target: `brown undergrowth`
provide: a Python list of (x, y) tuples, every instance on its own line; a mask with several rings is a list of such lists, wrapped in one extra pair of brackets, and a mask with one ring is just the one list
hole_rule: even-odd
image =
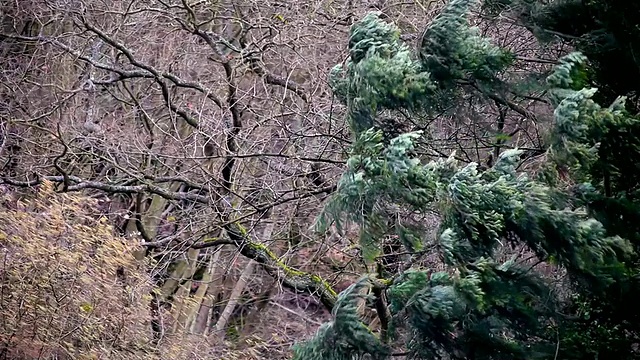
[[(176, 333), (168, 334), (154, 334), (152, 323), (158, 320), (151, 310), (153, 285), (147, 271), (151, 264), (137, 260), (134, 254), (139, 247), (129, 239), (114, 235), (114, 230), (99, 211), (97, 201), (89, 197), (68, 193), (56, 193), (52, 183), (44, 182), (36, 191), (27, 193), (21, 200), (16, 200), (16, 193), (5, 196), (0, 200), (0, 359), (228, 359), (271, 359), (288, 357), (291, 333), (311, 332), (326, 315), (316, 320), (305, 319), (304, 310), (288, 310), (284, 315), (279, 312), (269, 311), (263, 312), (259, 326), (266, 330), (235, 343), (216, 339), (215, 333), (209, 336)], [(283, 300), (283, 304), (279, 308), (292, 305)]]
[(134, 245), (114, 235), (112, 229), (103, 217), (94, 217), (95, 203), (89, 198), (65, 194), (55, 194), (52, 183), (44, 183), (32, 199), (14, 202), (12, 208), (4, 207), (0, 210), (0, 359), (97, 358), (123, 359), (145, 348), (151, 342), (150, 323), (147, 295), (150, 291), (150, 283), (143, 266), (133, 256)]

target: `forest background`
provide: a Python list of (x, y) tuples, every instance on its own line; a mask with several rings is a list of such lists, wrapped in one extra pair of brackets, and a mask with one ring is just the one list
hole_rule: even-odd
[[(385, 144), (400, 134), (422, 131), (411, 153), (423, 161), (451, 159), (463, 165), (476, 163), (482, 172), (499, 164), (504, 150), (520, 149), (515, 172), (536, 177), (554, 160), (554, 188), (565, 190), (589, 180), (608, 198), (625, 198), (624, 225), (597, 214), (622, 214), (621, 207), (586, 205), (592, 215), (633, 245), (637, 244), (637, 213), (634, 202), (638, 176), (635, 141), (639, 68), (634, 49), (640, 45), (640, 7), (623, 1), (485, 1), (476, 5), (463, 1), (277, 1), (145, 0), (141, 1), (57, 0), (2, 1), (0, 119), (1, 260), (0, 275), (0, 358), (61, 358), (290, 359), (293, 345), (312, 338), (324, 322), (337, 321), (336, 306), (341, 290), (362, 292), (355, 306), (360, 319), (375, 336), (384, 337), (390, 325), (380, 304), (386, 284), (353, 288), (368, 273), (390, 282), (416, 267), (433, 273), (453, 271), (443, 256), (441, 224), (448, 219), (435, 209), (417, 214), (396, 204), (385, 209), (394, 229), (419, 227), (422, 249), (406, 249), (402, 231), (382, 231), (372, 256), (363, 240), (363, 224), (318, 227), (324, 209), (340, 192), (341, 179), (359, 144), (351, 104), (332, 80), (334, 65), (354, 62), (355, 32), (369, 13), (376, 13), (382, 22), (397, 25), (398, 37), (417, 60), (422, 53), (426, 31), (452, 6), (469, 3), (469, 9), (456, 18), (465, 22), (440, 40), (457, 45), (487, 37), (492, 45), (508, 52), (508, 66), (489, 67), (491, 80), (461, 66), (470, 59), (460, 54), (461, 74), (456, 80), (455, 102), (440, 101), (430, 113), (415, 114), (392, 106), (371, 125), (383, 132)], [(518, 241), (501, 243), (491, 253), (495, 259), (509, 260), (539, 275), (561, 299), (554, 325), (547, 323), (554, 347), (539, 358), (638, 357), (637, 312), (625, 312), (634, 290), (622, 289), (618, 300), (603, 302), (595, 293), (576, 292), (572, 266), (545, 250)], [(622, 135), (588, 133), (593, 143), (622, 145), (599, 150), (604, 166), (592, 166), (588, 177), (552, 152), (558, 125), (557, 106), (546, 80), (577, 49), (589, 60), (583, 83), (600, 89), (593, 99), (606, 108), (620, 96), (627, 96)], [(436, 351), (442, 358), (501, 358), (496, 354), (471, 356), (456, 346)], [(405, 345), (396, 345), (392, 358), (412, 357)], [(633, 276), (636, 257), (623, 259)], [(476, 51), (471, 44), (459, 54)], [(463, 32), (476, 25), (477, 33)]]

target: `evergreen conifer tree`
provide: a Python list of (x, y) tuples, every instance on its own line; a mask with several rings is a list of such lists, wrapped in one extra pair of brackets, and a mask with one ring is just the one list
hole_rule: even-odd
[[(543, 42), (561, 41), (572, 46), (587, 56), (579, 60), (582, 76), (579, 86), (598, 88), (589, 98), (600, 104), (613, 104), (615, 115), (606, 117), (591, 117), (582, 123), (583, 129), (577, 142), (581, 144), (580, 148), (574, 148), (569, 157), (559, 156), (556, 160), (581, 171), (572, 173), (580, 181), (587, 181), (596, 189), (582, 203), (589, 214), (601, 222), (609, 235), (619, 235), (630, 240), (636, 254), (640, 254), (640, 177), (638, 165), (640, 158), (640, 123), (637, 118), (640, 111), (640, 59), (637, 55), (640, 44), (640, 3), (636, 1), (612, 0), (563, 0), (559, 1), (525, 0), (484, 0), (484, 8), (494, 14), (507, 12), (515, 16)], [(568, 351), (576, 359), (585, 351), (603, 358), (634, 358), (640, 355), (628, 350), (640, 343), (640, 310), (633, 304), (640, 295), (638, 280), (633, 276), (626, 282), (620, 282), (603, 294), (587, 297), (579, 295), (571, 306), (563, 311), (578, 314), (581, 320), (572, 324), (567, 331), (575, 333), (575, 347)], [(567, 140), (567, 134), (557, 128), (556, 147)], [(634, 257), (626, 262), (637, 270), (640, 258)]]
[[(603, 358), (634, 359), (640, 356), (633, 348), (640, 340), (640, 311), (634, 304), (640, 293), (640, 284), (638, 276), (638, 259), (640, 207), (637, 199), (638, 174), (637, 161), (640, 157), (638, 138), (636, 134), (640, 120), (628, 112), (625, 105), (626, 97), (619, 97), (608, 107), (602, 107), (593, 100), (597, 90), (593, 88), (580, 88), (584, 83), (584, 76), (572, 76), (583, 79), (570, 83), (564, 82), (563, 76), (584, 73), (587, 60), (582, 54), (572, 54), (563, 59), (549, 82), (553, 88), (552, 99), (557, 106), (550, 150), (550, 167), (561, 166), (570, 170), (571, 183), (563, 189), (571, 195), (572, 206), (582, 208), (601, 223), (607, 235), (627, 238), (632, 249), (626, 253), (624, 264), (610, 263), (611, 270), (618, 266), (618, 275), (614, 281), (603, 286), (594, 281), (578, 282), (574, 292), (574, 300), (561, 311), (575, 315), (572, 321), (565, 321), (561, 330), (564, 345), (559, 353), (565, 359)], [(562, 187), (557, 178), (555, 170), (550, 170), (552, 176), (545, 179), (551, 186)]]
[(493, 15), (507, 12), (510, 17), (514, 15), (543, 42), (562, 41), (569, 44), (586, 56), (591, 64), (591, 81), (593, 86), (599, 89), (596, 99), (600, 102), (609, 103), (621, 95), (629, 96), (631, 102), (626, 104), (636, 113), (640, 108), (640, 58), (638, 54), (640, 43), (640, 2), (625, 0), (557, 0), (553, 1), (543, 0), (483, 0), (483, 6), (489, 15)]
[[(295, 360), (388, 359), (400, 351), (409, 359), (553, 359), (558, 353), (556, 324), (570, 320), (559, 318), (556, 295), (547, 282), (530, 269), (521, 267), (514, 261), (499, 261), (496, 252), (503, 243), (526, 244), (541, 260), (552, 261), (565, 268), (588, 299), (607, 293), (614, 286), (631, 281), (633, 250), (624, 233), (610, 232), (589, 210), (590, 201), (600, 195), (592, 170), (599, 166), (598, 137), (608, 125), (617, 129), (637, 121), (624, 111), (622, 99), (605, 108), (592, 100), (595, 90), (585, 87), (585, 59), (579, 52), (565, 57), (548, 80), (556, 112), (547, 176), (537, 180), (516, 171), (520, 150), (506, 150), (489, 170), (481, 171), (476, 163), (460, 164), (452, 158), (427, 160), (416, 156), (414, 149), (421, 132), (391, 134), (376, 124), (382, 113), (401, 112), (414, 115), (434, 112), (465, 90), (462, 84), (477, 83), (481, 96), (501, 85), (497, 75), (510, 65), (513, 55), (491, 44), (466, 23), (464, 16), (475, 2), (471, 0), (452, 0), (425, 32), (417, 55), (401, 42), (397, 27), (382, 21), (376, 12), (368, 15), (352, 27), (349, 44), (350, 60), (343, 66), (334, 67), (330, 81), (336, 96), (348, 107), (348, 119), (355, 141), (338, 189), (318, 220), (319, 231), (334, 223), (339, 229), (348, 221), (359, 225), (361, 250), (366, 259), (374, 260), (385, 236), (396, 235), (408, 251), (416, 254), (435, 239), (428, 239), (426, 229), (404, 220), (436, 211), (442, 220), (434, 243), (447, 271), (434, 272), (417, 266), (403, 271), (398, 277), (386, 278), (381, 274), (369, 274), (340, 294), (333, 312), (334, 320), (321, 328), (314, 337), (295, 346)], [(359, 318), (355, 306), (365, 287), (371, 287), (376, 310), (385, 327), (380, 335), (374, 334)], [(572, 186), (561, 186), (554, 182), (555, 165), (569, 166), (576, 181)]]

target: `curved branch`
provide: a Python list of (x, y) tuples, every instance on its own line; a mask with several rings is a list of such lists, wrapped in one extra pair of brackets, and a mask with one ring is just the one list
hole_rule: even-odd
[(97, 68), (108, 71), (116, 75), (109, 80), (103, 81), (96, 80), (92, 82), (97, 85), (109, 85), (126, 79), (137, 78), (153, 79), (160, 88), (164, 99), (168, 108), (179, 116), (191, 126), (195, 128), (201, 128), (198, 120), (192, 116), (186, 111), (181, 109), (170, 101), (170, 92), (169, 87), (165, 81), (166, 80), (178, 87), (196, 90), (204, 95), (221, 109), (224, 109), (224, 105), (221, 99), (217, 97), (215, 92), (199, 83), (186, 81), (174, 74), (169, 72), (163, 72), (147, 64), (142, 63), (133, 56), (132, 51), (83, 19), (83, 23), (86, 29), (95, 34), (106, 43), (121, 52), (129, 61), (134, 66), (141, 70), (129, 71), (96, 61), (90, 57), (83, 55), (69, 46), (55, 39), (42, 36), (37, 36), (31, 37), (0, 33), (0, 39), (13, 39), (45, 44), (51, 44), (56, 47)]
[(58, 122), (57, 127), (57, 134), (60, 141), (64, 147), (63, 152), (54, 158), (53, 164), (56, 170), (62, 175), (63, 179), (63, 192), (66, 192), (69, 188), (70, 184), (69, 175), (65, 170), (63, 170), (59, 163), (60, 160), (66, 156), (69, 149), (67, 144), (63, 140), (60, 125)]
[(265, 245), (250, 241), (240, 225), (233, 223), (225, 227), (230, 239), (234, 242), (243, 256), (252, 259), (260, 264), (268, 274), (277, 279), (286, 287), (298, 293), (307, 293), (318, 297), (322, 304), (330, 311), (332, 310), (335, 305), (337, 297), (336, 291), (329, 285), (327, 281), (316, 275), (308, 273), (289, 267), (283, 262)]
[[(85, 180), (78, 177), (69, 175), (67, 179), (74, 184), (68, 186), (67, 191), (78, 191), (86, 189), (90, 189), (101, 190), (110, 193), (122, 193), (133, 194), (146, 192), (158, 195), (166, 199), (173, 200), (188, 200), (206, 204), (210, 203), (210, 198), (204, 196), (191, 193), (179, 192), (171, 192), (162, 187), (150, 183), (138, 185), (123, 185), (109, 184), (101, 182)], [(22, 187), (31, 187), (39, 185), (45, 180), (57, 183), (61, 183), (65, 181), (64, 176), (38, 176), (36, 179), (23, 181), (7, 178), (0, 178), (0, 184), (4, 184)]]
[(236, 138), (242, 129), (241, 114), (238, 108), (237, 89), (235, 82), (233, 69), (229, 61), (223, 63), (223, 66), (228, 84), (228, 96), (227, 100), (232, 118), (231, 125), (226, 137), (226, 141), (227, 149), (230, 155), (226, 157), (221, 171), (223, 188), (228, 192), (232, 192), (232, 173), (236, 160), (233, 155), (237, 153), (238, 149), (238, 146)]
[(245, 60), (249, 65), (250, 69), (256, 74), (264, 79), (266, 83), (272, 85), (276, 85), (282, 87), (286, 90), (290, 90), (297, 95), (304, 101), (308, 101), (306, 90), (302, 86), (291, 80), (278, 77), (270, 73), (263, 67), (259, 64), (258, 59), (252, 57)]
[(331, 311), (335, 305), (337, 297), (336, 291), (323, 279), (320, 276), (305, 272), (299, 270), (288, 266), (281, 260), (265, 245), (250, 240), (241, 225), (232, 222), (224, 227), (230, 239), (222, 239), (208, 240), (192, 245), (192, 248), (199, 249), (231, 244), (235, 245), (243, 256), (259, 263), (268, 274), (281, 282), (287, 288), (298, 293), (306, 293), (318, 298), (325, 308)]

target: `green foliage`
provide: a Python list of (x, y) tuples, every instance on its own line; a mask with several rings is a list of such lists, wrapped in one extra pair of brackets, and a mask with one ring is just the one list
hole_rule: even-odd
[(472, 82), (483, 87), (495, 86), (499, 83), (497, 74), (511, 64), (514, 55), (492, 44), (489, 40), (480, 36), (477, 29), (468, 26), (465, 15), (475, 0), (453, 0), (432, 22), (422, 36), (419, 52), (416, 57), (407, 45), (401, 41), (398, 28), (381, 20), (378, 12), (370, 13), (351, 28), (349, 44), (350, 57), (345, 65), (337, 65), (332, 69), (329, 80), (335, 95), (349, 107), (349, 121), (352, 130), (356, 135), (373, 127), (376, 114), (384, 109), (434, 112), (454, 100), (451, 96), (462, 89), (458, 81)]
[(373, 115), (379, 110), (385, 108), (393, 109), (414, 107), (424, 105), (433, 94), (435, 87), (428, 74), (421, 71), (419, 63), (412, 58), (410, 49), (400, 41), (398, 29), (393, 25), (384, 23), (379, 17), (379, 13), (370, 13), (364, 19), (351, 29), (349, 48), (350, 57), (344, 68), (339, 64), (331, 70), (330, 83), (337, 97), (349, 107), (352, 131), (357, 134), (373, 127)]
[[(587, 84), (588, 77), (586, 67), (587, 58), (583, 54), (574, 52), (567, 55), (560, 59), (559, 60), (559, 64), (555, 67), (554, 72), (547, 78), (547, 82), (553, 89), (554, 87), (556, 93), (564, 89), (578, 91), (584, 88)], [(558, 101), (556, 98), (556, 104)]]
[[(619, 97), (610, 106), (603, 108), (592, 99), (596, 93), (596, 88), (589, 89), (578, 87), (584, 83), (585, 75), (584, 66), (587, 59), (580, 55), (571, 54), (560, 60), (561, 64), (548, 80), (553, 89), (553, 99), (557, 105), (555, 113), (556, 121), (553, 149), (556, 162), (571, 168), (573, 172), (573, 178), (581, 182), (588, 181), (599, 188), (601, 193), (624, 193), (632, 198), (636, 198), (638, 176), (634, 159), (640, 148), (640, 143), (634, 135), (640, 128), (640, 120), (625, 111), (625, 97)], [(605, 173), (608, 180), (605, 184)]]
[[(634, 341), (632, 333), (628, 333), (629, 327), (622, 321), (609, 318), (610, 312), (608, 304), (596, 301), (583, 295), (577, 294), (571, 298), (571, 305), (563, 310), (575, 315), (574, 321), (564, 321), (552, 331), (557, 332), (563, 343), (558, 352), (558, 358), (570, 359), (598, 358), (633, 359), (638, 357), (629, 350)], [(608, 318), (611, 320), (601, 321)]]
[[(342, 227), (342, 214), (346, 215), (346, 220), (356, 222), (362, 226), (361, 243), (366, 258), (373, 258), (379, 245), (377, 241), (387, 230), (383, 221), (385, 209), (382, 205), (386, 202), (403, 202), (417, 209), (432, 202), (437, 185), (433, 179), (444, 170), (436, 166), (423, 167), (418, 159), (408, 157), (408, 153), (413, 149), (413, 139), (420, 135), (416, 133), (404, 134), (392, 140), (390, 147), (384, 148), (381, 131), (367, 130), (359, 136), (354, 147), (354, 155), (348, 160), (346, 173), (342, 177), (338, 185), (339, 190), (326, 207), (318, 222), (321, 232), (335, 219), (339, 231)], [(410, 189), (405, 186), (410, 183), (417, 185)]]
[[(559, 332), (576, 345), (575, 333), (581, 324), (563, 318), (561, 327), (556, 327), (558, 298), (543, 278), (511, 261), (497, 261), (498, 250), (504, 244), (525, 245), (541, 260), (549, 260), (564, 268), (589, 302), (631, 280), (635, 270), (628, 265), (636, 253), (624, 231), (612, 231), (593, 211), (592, 200), (607, 192), (606, 184), (599, 182), (604, 164), (602, 147), (610, 138), (611, 133), (636, 126), (636, 120), (624, 110), (623, 98), (603, 109), (593, 98), (596, 89), (585, 88), (590, 78), (585, 57), (577, 52), (564, 57), (546, 82), (556, 113), (546, 178), (534, 179), (516, 171), (522, 151), (505, 150), (490, 169), (481, 171), (476, 163), (459, 165), (453, 157), (428, 161), (417, 157), (414, 147), (422, 132), (403, 133), (386, 142), (383, 131), (375, 129), (374, 121), (382, 110), (403, 110), (407, 114), (437, 110), (440, 91), (456, 94), (463, 78), (489, 90), (497, 81), (497, 73), (509, 65), (511, 56), (474, 32), (463, 19), (472, 1), (453, 0), (428, 28), (423, 37), (419, 60), (411, 60), (408, 51), (399, 43), (397, 30), (371, 14), (351, 28), (350, 55), (346, 72), (339, 67), (332, 73), (332, 87), (348, 108), (355, 141), (337, 191), (318, 219), (318, 229), (324, 230), (333, 223), (340, 230), (347, 221), (360, 226), (360, 244), (366, 259), (374, 260), (383, 238), (397, 231), (399, 209), (417, 215), (437, 210), (441, 220), (436, 242), (439, 255), (448, 270), (432, 274), (426, 269), (412, 269), (398, 276), (385, 291), (391, 320), (389, 330), (394, 346), (402, 339), (409, 359), (554, 359)], [(345, 300), (332, 323), (323, 327), (314, 338), (297, 346), (295, 357), (326, 360), (359, 358), (365, 353), (376, 358), (388, 358), (387, 344), (367, 331)], [(406, 250), (410, 252), (434, 241), (412, 226)], [(561, 167), (569, 169), (572, 185), (566, 186), (558, 182)], [(610, 184), (622, 184), (624, 179), (610, 176), (616, 173), (609, 170)], [(340, 295), (344, 299), (352, 299), (355, 287)], [(624, 138), (624, 145), (636, 141)], [(611, 327), (603, 327), (612, 337)]]
[[(479, 357), (492, 356), (505, 359), (522, 358), (527, 352), (518, 342), (518, 338), (535, 330), (537, 326), (536, 311), (531, 310), (537, 301), (533, 295), (541, 296), (546, 289), (539, 280), (523, 276), (523, 272), (508, 263), (498, 266), (489, 259), (481, 259), (466, 268), (464, 276), (452, 276), (446, 273), (434, 273), (427, 279), (425, 271), (410, 271), (398, 278), (388, 291), (391, 312), (395, 314), (394, 325), (410, 324), (410, 334), (407, 345), (410, 352), (409, 358), (440, 358), (447, 355), (472, 353)], [(512, 292), (516, 289), (521, 293), (519, 297), (514, 297)], [(508, 338), (503, 335), (509, 333)]]
[(348, 360), (355, 360), (362, 359), (365, 354), (372, 354), (374, 359), (381, 359), (389, 354), (389, 349), (378, 341), (368, 328), (361, 322), (357, 312), (357, 301), (363, 297), (362, 290), (369, 286), (369, 279), (364, 277), (346, 289), (339, 295), (332, 313), (335, 320), (322, 326), (318, 331), (314, 340), (301, 346), (296, 347), (294, 360), (320, 360), (325, 359)]
[(569, 188), (575, 195), (574, 201), (602, 224), (603, 229), (609, 236), (629, 239), (634, 251), (627, 250), (624, 258), (619, 252), (615, 258), (626, 259), (625, 263), (613, 262), (609, 264), (609, 274), (617, 274), (616, 281), (606, 287), (598, 287), (592, 282), (581, 282), (576, 299), (566, 311), (572, 313), (578, 313), (578, 320), (564, 325), (561, 329), (567, 338), (563, 353), (568, 358), (579, 358), (584, 353), (592, 355), (619, 358), (634, 356), (629, 349), (633, 343), (638, 341), (640, 312), (635, 310), (635, 302), (638, 297), (638, 252), (640, 244), (640, 212), (637, 189), (639, 183), (637, 161), (640, 154), (640, 146), (637, 135), (640, 120), (625, 110), (625, 97), (618, 97), (609, 107), (602, 107), (593, 100), (596, 89), (576, 89), (567, 85), (573, 81), (568, 78), (584, 79), (585, 58), (571, 53), (565, 59), (552, 78), (565, 78), (566, 81), (552, 81), (554, 100), (558, 105), (556, 112), (556, 126), (552, 135), (550, 179), (557, 179), (560, 167), (569, 173), (571, 181)]
[(634, 112), (639, 111), (638, 98), (640, 87), (640, 59), (637, 55), (638, 47), (640, 43), (640, 29), (637, 25), (640, 21), (640, 3), (636, 1), (620, 0), (559, 0), (555, 1), (537, 0), (485, 0), (483, 6), (491, 14), (495, 15), (508, 11), (520, 18), (533, 33), (541, 40), (547, 42), (559, 39), (569, 43), (586, 56), (592, 64), (591, 85), (600, 89), (597, 101), (603, 103), (609, 103), (621, 95), (632, 97), (634, 101), (626, 105)]
[(473, 0), (452, 0), (447, 6), (432, 22), (423, 34), (420, 51), (420, 56), (424, 67), (438, 83), (442, 87), (448, 87), (455, 86), (455, 80), (465, 79), (470, 75), (476, 80), (482, 82), (492, 82), (496, 80), (495, 74), (509, 66), (513, 59), (513, 55), (501, 48), (491, 44), (489, 39), (480, 36), (477, 28), (469, 27), (466, 17), (470, 7), (477, 2)]

